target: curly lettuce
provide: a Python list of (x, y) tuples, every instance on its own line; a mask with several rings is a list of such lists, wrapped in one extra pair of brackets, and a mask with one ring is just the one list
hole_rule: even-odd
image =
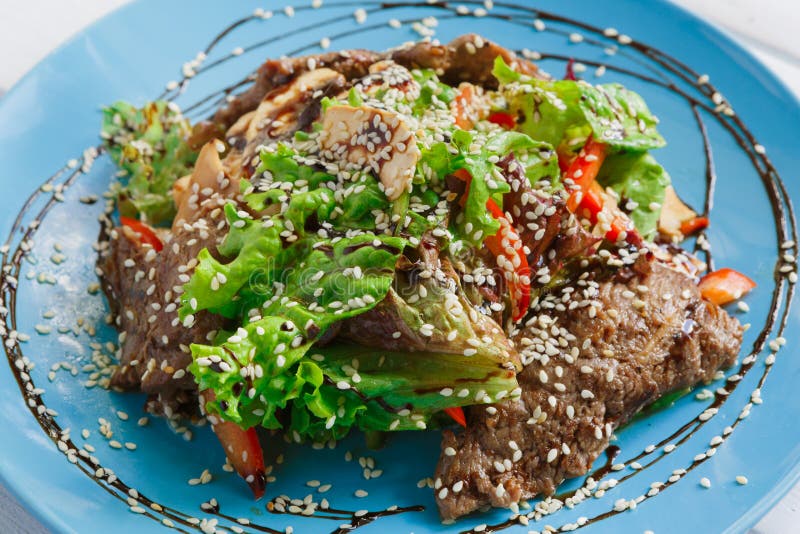
[(619, 84), (608, 84), (592, 85), (584, 81), (562, 80), (544, 80), (523, 75), (515, 71), (499, 57), (495, 60), (494, 75), (502, 84), (500, 91), (506, 99), (511, 113), (522, 118), (518, 123), (518, 129), (535, 139), (557, 146), (567, 139), (584, 139), (590, 135), (615, 150), (642, 151), (663, 147), (666, 142), (656, 129), (658, 120), (650, 111), (641, 96)]
[(620, 206), (628, 212), (636, 228), (644, 239), (652, 239), (657, 232), (658, 223), (667, 188), (670, 184), (670, 177), (660, 164), (647, 152), (640, 153), (620, 153), (608, 157), (601, 168), (597, 179), (600, 184), (614, 191), (620, 199)]
[(665, 142), (657, 130), (658, 120), (650, 111), (640, 95), (617, 84), (592, 85), (584, 81), (562, 80), (542, 80), (523, 75), (514, 71), (500, 58), (496, 59), (493, 73), (501, 84), (500, 90), (511, 113), (520, 118), (517, 124), (518, 129), (535, 139), (550, 143), (565, 154), (577, 154), (590, 136), (607, 146), (609, 155), (600, 170), (597, 180), (599, 184), (614, 191), (622, 201), (621, 207), (627, 210), (638, 232), (646, 239), (652, 239), (655, 235), (666, 188), (670, 182), (669, 176), (647, 151), (664, 146)]
[(175, 180), (190, 173), (198, 153), (186, 142), (192, 130), (189, 123), (170, 103), (163, 101), (148, 102), (140, 109), (122, 100), (102, 109), (103, 119), (101, 135), (112, 159), (124, 173), (120, 186), (116, 191), (120, 213), (125, 216), (134, 217), (138, 216), (154, 225), (171, 222), (176, 211), (171, 192)]
[[(232, 203), (224, 207), (230, 230), (218, 249), (221, 259), (204, 250), (200, 252), (194, 273), (183, 290), (181, 317), (190, 326), (196, 314), (205, 311), (221, 315), (241, 325), (233, 331), (221, 333), (214, 344), (196, 344), (191, 347), (193, 361), (189, 367), (201, 390), (214, 390), (215, 398), (205, 409), (247, 428), (258, 425), (270, 429), (282, 429), (299, 439), (319, 441), (342, 438), (353, 428), (368, 430), (424, 429), (442, 408), (484, 402), (486, 396), (517, 388), (514, 372), (501, 367), (503, 358), (487, 350), (487, 355), (425, 351), (411, 355), (337, 344), (322, 348), (315, 346), (335, 324), (373, 309), (393, 291), (396, 264), (413, 237), (377, 231), (376, 215), (392, 208), (371, 174), (351, 175), (344, 184), (334, 176), (302, 164), (302, 156), (289, 146), (282, 146), (271, 152), (263, 152), (253, 185), (243, 197), (250, 211), (237, 210)], [(441, 389), (461, 384), (484, 389), (481, 398), (440, 394)], [(454, 332), (467, 332), (464, 326), (450, 326)], [(405, 385), (390, 392), (392, 383)]]

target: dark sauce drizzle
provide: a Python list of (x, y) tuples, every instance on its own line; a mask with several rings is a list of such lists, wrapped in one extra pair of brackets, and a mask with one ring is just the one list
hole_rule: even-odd
[[(598, 47), (613, 46), (618, 54), (630, 59), (657, 75), (659, 79), (630, 70), (588, 60), (580, 60), (585, 64), (599, 66), (663, 87), (684, 98), (691, 107), (703, 139), (706, 164), (706, 196), (703, 214), (708, 215), (712, 209), (716, 174), (711, 146), (701, 112), (711, 117), (727, 130), (750, 160), (763, 183), (771, 203), (779, 246), (790, 239), (796, 244), (778, 253), (797, 252), (797, 231), (795, 214), (784, 183), (767, 156), (756, 150), (757, 141), (737, 115), (725, 113), (725, 102), (715, 103), (716, 89), (685, 64), (663, 52), (637, 41), (618, 46), (606, 39), (601, 28), (527, 6), (506, 2), (495, 2), (495, 8), (511, 10), (513, 14), (489, 12), (486, 17), (530, 27), (534, 18), (583, 30), (597, 37), (584, 39), (584, 43)], [(29, 197), (18, 214), (9, 234), (3, 254), (3, 275), (0, 288), (4, 310), (0, 310), (4, 322), (0, 331), (9, 365), (29, 410), (42, 429), (55, 444), (64, 449), (69, 460), (107, 492), (122, 502), (132, 499), (139, 505), (138, 513), (181, 532), (201, 529), (202, 520), (180, 511), (157, 503), (127, 486), (84, 449), (79, 449), (47, 409), (30, 375), (33, 366), (10, 333), (17, 328), (16, 307), (17, 285), (22, 261), (29, 250), (39, 222), (58, 201), (55, 196), (48, 199), (28, 224), (22, 224), (45, 192), (38, 188)], [(656, 450), (669, 443), (679, 445), (685, 442), (716, 413), (743, 378), (753, 367), (773, 332), (779, 337), (785, 329), (794, 293), (794, 284), (788, 283), (778, 260), (774, 273), (775, 285), (765, 325), (735, 374), (729, 377), (712, 402), (699, 416), (687, 422), (656, 445)], [(458, 13), (446, 2), (382, 2), (358, 1), (325, 5), (321, 8), (368, 7), (367, 14), (374, 14), (386, 10), (413, 7), (451, 12), (437, 18), (441, 20), (475, 15)], [(355, 512), (328, 508), (329, 519), (350, 519), (350, 527), (333, 531), (346, 532), (385, 516), (422, 510), (421, 505), (366, 513), (356, 518)], [(96, 154), (81, 158), (82, 168), (65, 166), (41, 184), (57, 187), (56, 192), (68, 187), (89, 170), (94, 156), (103, 153), (102, 147), (95, 147)], [(184, 109), (191, 112), (211, 111), (228, 97), (254, 81), (253, 75), (204, 97)], [(247, 53), (289, 37), (318, 29), (322, 25), (345, 20), (353, 16), (349, 13), (311, 25), (297, 28), (250, 45), (243, 50)], [(204, 49), (205, 56), (211, 54), (223, 38), (250, 21), (260, 20), (260, 16), (252, 15), (239, 19), (221, 31)], [(607, 462), (588, 476), (598, 481), (609, 473), (619, 449), (612, 445), (606, 452)], [(158, 97), (173, 99), (185, 92), (191, 78), (184, 76), (173, 90), (167, 90)], [(385, 27), (384, 23), (363, 26), (335, 35), (331, 39), (372, 31)], [(228, 54), (196, 70), (195, 77), (237, 56)], [(637, 475), (669, 454), (663, 452), (641, 468), (621, 477), (620, 482)], [(483, 532), (494, 532), (516, 525), (519, 517), (513, 516), (508, 521), (487, 527)], [(661, 69), (668, 71), (701, 95), (697, 98), (673, 82)], [(228, 521), (243, 525), (236, 519), (221, 513), (217, 507), (202, 509)], [(580, 527), (620, 513), (614, 509), (589, 519)], [(757, 388), (763, 387), (772, 367), (767, 363), (758, 381)], [(690, 471), (710, 458), (707, 453), (695, 459), (685, 471)], [(288, 55), (295, 55), (317, 47), (315, 42), (293, 51)], [(475, 0), (459, 0), (458, 5), (482, 6), (483, 2)], [(741, 416), (723, 434), (726, 438), (745, 418)], [(251, 524), (251, 529), (271, 533), (281, 532), (270, 528)], [(569, 57), (542, 53), (542, 58), (567, 61)], [(653, 451), (641, 453), (628, 460), (626, 464), (649, 456)], [(567, 36), (568, 31), (548, 27), (544, 31)], [(682, 477), (673, 477), (662, 486), (662, 490), (678, 482)], [(295, 12), (312, 9), (310, 5), (294, 6)], [(419, 17), (400, 21), (405, 25), (419, 21)], [(630, 54), (625, 49), (638, 51), (645, 59)], [(556, 496), (564, 499), (576, 493), (570, 492)], [(709, 252), (706, 257), (710, 266), (714, 264)], [(708, 447), (715, 451), (722, 443)]]
[[(404, 507), (392, 506), (384, 510), (375, 511), (361, 510), (354, 511), (332, 508), (326, 504), (320, 507), (311, 514), (305, 514), (302, 510), (294, 511), (289, 503), (290, 499), (284, 496), (274, 498), (266, 504), (266, 509), (269, 513), (279, 515), (289, 515), (306, 518), (324, 519), (341, 522), (339, 526), (333, 530), (330, 534), (344, 534), (371, 523), (382, 517), (386, 517), (403, 513), (424, 511), (424, 506), (418, 505)], [(248, 519), (244, 520), (226, 514), (221, 512), (220, 505), (213, 500), (200, 506), (202, 510), (231, 522), (241, 525), (246, 525), (255, 530), (272, 534), (283, 534), (283, 531), (277, 530), (270, 527), (254, 523)]]

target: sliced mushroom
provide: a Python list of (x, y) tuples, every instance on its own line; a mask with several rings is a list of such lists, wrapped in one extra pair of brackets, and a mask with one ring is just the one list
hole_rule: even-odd
[(199, 154), (191, 175), (178, 180), (173, 187), (172, 193), (177, 209), (174, 225), (190, 219), (191, 212), (197, 209), (201, 199), (217, 194), (225, 198), (232, 197), (238, 190), (238, 179), (231, 179), (226, 172), (219, 155), (220, 142), (215, 140), (204, 145)]
[(332, 105), (326, 111), (322, 119), (323, 129), (318, 139), (325, 158), (331, 161), (346, 159), (351, 168), (370, 169), (379, 177), (387, 197), (391, 200), (395, 200), (406, 190), (410, 190), (411, 183), (420, 153), (416, 143), (416, 137), (399, 114), (395, 112), (366, 106), (355, 107), (344, 105)]
[[(269, 140), (282, 139), (289, 137), (297, 130), (305, 128), (319, 116), (319, 100), (324, 96), (332, 96), (340, 92), (346, 83), (344, 77), (336, 71), (325, 68), (319, 68), (301, 73), (295, 79), (268, 92), (254, 111), (244, 114), (228, 129), (226, 136), (229, 141), (233, 138), (245, 140), (242, 150), (232, 150), (225, 165), (232, 169), (246, 168), (248, 164), (257, 153), (258, 146)], [(234, 146), (243, 146), (234, 142)]]
[(679, 197), (672, 186), (668, 186), (665, 191), (665, 195), (658, 224), (658, 232), (669, 240), (675, 242), (681, 241), (684, 237), (681, 231), (681, 224), (696, 217), (697, 213), (685, 204)]

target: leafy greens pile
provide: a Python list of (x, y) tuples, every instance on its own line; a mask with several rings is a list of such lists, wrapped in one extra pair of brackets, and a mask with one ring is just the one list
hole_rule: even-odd
[(150, 102), (140, 109), (121, 101), (103, 109), (102, 136), (112, 158), (123, 173), (121, 185), (116, 192), (121, 215), (131, 217), (140, 214), (144, 220), (154, 225), (171, 222), (176, 212), (171, 190), (175, 180), (190, 173), (198, 154), (185, 142), (191, 131), (189, 123), (175, 108), (165, 101)]
[[(204, 309), (245, 323), (234, 332), (222, 334), (217, 345), (193, 345), (194, 361), (190, 368), (202, 389), (213, 389), (219, 402), (209, 403), (208, 409), (245, 427), (260, 425), (270, 429), (287, 428), (279, 412), (289, 409), (289, 428), (297, 437), (318, 440), (341, 438), (354, 426), (367, 430), (424, 429), (432, 417), (444, 408), (474, 403), (474, 392), (481, 390), (480, 402), (517, 388), (513, 371), (497, 372), (505, 358), (490, 345), (470, 356), (448, 352), (395, 352), (339, 343), (326, 347), (313, 346), (335, 323), (371, 310), (391, 292), (397, 263), (406, 248), (414, 245), (431, 223), (415, 221), (400, 236), (376, 230), (376, 214), (392, 209), (371, 173), (361, 173), (344, 184), (337, 177), (297, 163), (300, 155), (287, 145), (280, 145), (275, 152), (262, 152), (258, 174), (270, 176), (267, 190), (253, 190), (244, 197), (253, 213), (270, 213), (269, 207), (284, 203), (287, 207), (281, 213), (254, 218), (230, 204), (225, 209), (231, 229), (219, 251), (228, 261), (216, 261), (207, 250), (201, 251), (195, 273), (185, 288), (184, 319)], [(433, 315), (452, 320), (448, 332), (469, 329), (470, 316), (437, 313)], [(472, 392), (469, 397), (440, 393), (455, 386)], [(311, 221), (321, 221), (320, 228), (308, 231)], [(412, 310), (406, 319), (423, 309), (403, 303)]]
[[(498, 109), (520, 119), (514, 132), (482, 119), (470, 130), (458, 128), (452, 118), (452, 106), (460, 91), (443, 83), (431, 70), (412, 71), (418, 89), (402, 96), (353, 88), (346, 98), (348, 105), (388, 108), (402, 115), (416, 133), (420, 154), (411, 189), (390, 203), (376, 177), (368, 171), (336, 174), (309, 159), (314, 133), (298, 132), (292, 140), (261, 149), (259, 167), (242, 191), (247, 210), (229, 204), (224, 208), (230, 229), (215, 258), (207, 248), (199, 254), (197, 267), (184, 289), (181, 318), (190, 327), (199, 312), (223, 315), (233, 327), (207, 345), (193, 345), (191, 370), (201, 390), (213, 390), (216, 399), (206, 409), (246, 428), (259, 425), (288, 432), (297, 440), (341, 439), (352, 427), (368, 430), (425, 429), (443, 409), (498, 400), (518, 394), (510, 343), (496, 324), (475, 309), (460, 289), (458, 280), (417, 278), (411, 288), (397, 266), (409, 261), (425, 236), (435, 235), (443, 256), (477, 248), (501, 226), (486, 206), (490, 200), (508, 212), (503, 200), (510, 187), (496, 163), (513, 153), (533, 187), (560, 190), (559, 155), (577, 153), (590, 136), (603, 141), (611, 151), (597, 180), (632, 207), (629, 214), (642, 237), (654, 236), (669, 176), (647, 151), (664, 145), (654, 118), (638, 95), (616, 84), (593, 86), (585, 82), (540, 80), (519, 75), (498, 58), (494, 72), (501, 85), (495, 100)], [(176, 178), (189, 173), (197, 154), (186, 145), (189, 123), (162, 101), (138, 109), (120, 102), (104, 110), (104, 133), (111, 155), (127, 175), (117, 195), (122, 215), (138, 215), (152, 224), (168, 222), (176, 211), (169, 191)], [(324, 345), (325, 335), (346, 320), (377, 309), (390, 309), (403, 330), (425, 333), (427, 350), (394, 351), (340, 342)], [(449, 217), (452, 200), (446, 178), (464, 170), (472, 177), (456, 217)], [(325, 99), (322, 110), (336, 102)]]
[(670, 182), (668, 174), (647, 151), (665, 146), (664, 138), (656, 131), (657, 120), (647, 107), (642, 97), (617, 83), (592, 85), (584, 81), (562, 80), (543, 80), (522, 75), (514, 71), (498, 57), (495, 62), (494, 76), (502, 83), (501, 91), (508, 103), (510, 114), (525, 117), (518, 126), (519, 130), (534, 139), (546, 142), (562, 151), (577, 153), (590, 135), (605, 144), (612, 151), (602, 167), (598, 181), (602, 186), (612, 189), (619, 197), (633, 201), (630, 215), (639, 233), (646, 238), (654, 238), (666, 188)]

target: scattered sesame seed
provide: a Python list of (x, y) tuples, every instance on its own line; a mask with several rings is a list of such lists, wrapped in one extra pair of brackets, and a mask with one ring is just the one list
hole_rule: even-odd
[(365, 9), (362, 8), (358, 8), (354, 13), (354, 17), (356, 21), (358, 24), (362, 24), (366, 21), (367, 17), (367, 13)]

